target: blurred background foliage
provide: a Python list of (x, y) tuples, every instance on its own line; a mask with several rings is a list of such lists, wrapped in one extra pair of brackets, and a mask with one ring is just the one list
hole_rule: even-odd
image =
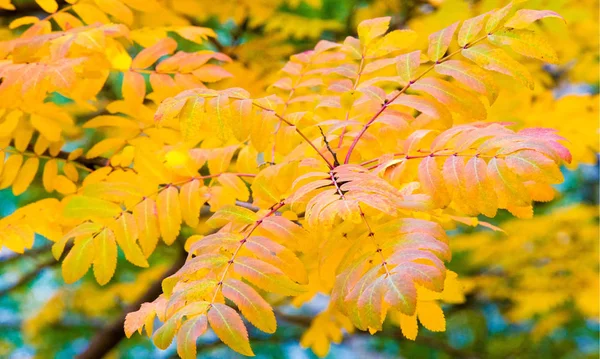
[[(598, 0), (530, 0), (527, 7), (554, 10), (566, 18), (567, 28), (557, 22), (543, 23), (561, 60), (559, 65), (529, 64), (537, 83), (534, 92), (507, 82), (489, 113), (489, 121), (513, 122), (518, 126), (557, 128), (569, 141), (575, 162), (563, 170), (566, 182), (555, 188), (559, 196), (552, 202), (538, 204), (534, 220), (518, 220), (502, 212), (492, 221), (507, 233), (466, 226), (454, 229), (451, 244), (455, 255), (448, 268), (457, 273), (464, 297), (461, 304), (443, 304), (447, 325), (445, 333), (423, 331), (414, 342), (405, 339), (391, 327), (375, 336), (360, 332), (353, 335), (313, 323), (312, 331), (307, 331), (313, 317), (326, 306), (327, 299), (320, 296), (301, 308), (287, 308), (276, 334), (251, 333), (254, 350), (260, 358), (311, 358), (316, 356), (298, 343), (309, 346), (317, 353), (326, 354), (330, 342), (334, 341), (327, 358), (594, 358), (599, 353), (598, 146), (599, 97)], [(340, 41), (353, 33), (360, 20), (392, 15), (392, 28), (408, 28), (426, 35), (461, 19), (471, 17), (504, 4), (497, 0), (220, 0), (147, 0), (143, 4), (156, 10), (135, 14), (133, 28), (194, 24), (213, 28), (219, 36), (209, 43), (198, 45), (174, 34), (180, 49), (193, 51), (207, 48), (225, 53), (234, 60), (224, 66), (234, 76), (218, 83), (215, 87), (241, 86), (258, 96), (269, 91), (268, 85), (290, 55), (312, 48), (319, 39)], [(100, 288), (90, 274), (73, 285), (64, 285), (59, 267), (49, 251), (50, 242), (39, 237), (33, 249), (18, 257), (6, 250), (0, 251), (0, 358), (71, 358), (86, 348), (91, 337), (107, 329), (111, 322), (137, 303), (142, 296), (180, 256), (181, 248), (161, 246), (150, 259), (150, 268), (140, 269), (120, 258), (116, 276), (108, 285)], [(138, 336), (119, 342), (109, 356), (113, 358), (169, 358), (175, 355), (175, 348), (160, 352), (146, 337)], [(15, 35), (7, 27), (13, 19), (27, 15), (45, 17), (33, 0), (12, 0), (15, 10), (0, 0), (0, 25), (0, 42)], [(15, 198), (9, 190), (0, 191), (0, 218), (39, 198), (42, 192), (35, 184), (25, 193)], [(213, 337), (205, 335), (198, 349), (201, 358), (227, 358), (236, 356)], [(108, 102), (118, 98), (121, 78), (113, 77), (101, 94)], [(89, 118), (90, 109), (78, 108), (58, 96), (52, 100), (83, 118)], [(94, 134), (90, 131), (75, 146), (85, 146)], [(135, 41), (142, 45), (147, 39), (140, 35)], [(424, 48), (427, 38), (423, 35), (419, 42)]]

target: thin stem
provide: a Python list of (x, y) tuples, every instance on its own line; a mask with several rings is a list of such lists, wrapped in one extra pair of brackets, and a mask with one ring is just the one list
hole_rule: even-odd
[(487, 38), (488, 35), (480, 38), (451, 53), (437, 61), (431, 66), (425, 70), (419, 75), (414, 79), (410, 81), (395, 95), (388, 101), (384, 103), (374, 116), (363, 126), (361, 130), (358, 134), (354, 139), (347, 153), (344, 163), (345, 164), (349, 163), (351, 155), (354, 149), (361, 138), (367, 130), (377, 119), (398, 97), (404, 93), (416, 82), (422, 78), (428, 73), (433, 70), (435, 66), (446, 61), (463, 50), (468, 48), (481, 41)]
[(269, 111), (273, 113), (278, 119), (290, 126), (294, 126), (295, 130), (315, 151), (326, 163), (330, 170), (334, 168), (333, 164), (319, 151), (319, 150), (297, 126), (287, 120), (282, 116), (273, 110), (256, 103), (253, 101), (253, 105), (263, 110)]
[(279, 209), (285, 205), (285, 201), (281, 201), (273, 206), (270, 211), (254, 223), (242, 240), (240, 240), (239, 244), (232, 255), (225, 268), (216, 287), (211, 301), (211, 306), (215, 301), (217, 296), (222, 286), (226, 276), (230, 268), (234, 262), (239, 252), (252, 234), (263, 222), (267, 218), (275, 214)]
[[(354, 82), (352, 90), (356, 90), (364, 69), (364, 65), (365, 59), (364, 52), (361, 56), (361, 58), (359, 66), (359, 70), (357, 76), (357, 77)], [(338, 149), (342, 146), (344, 137), (346, 133), (347, 129), (347, 126), (343, 126), (342, 132), (339, 138), (338, 147)], [(346, 121), (348, 121), (351, 108), (350, 108), (346, 111), (345, 120)]]
[[(365, 214), (359, 203), (358, 206), (359, 212), (363, 222), (366, 226), (368, 230), (368, 236), (374, 240), (375, 233), (372, 230), (372, 228), (368, 222)], [(385, 270), (387, 277), (391, 274), (388, 267), (382, 252), (382, 250), (379, 245), (375, 240), (374, 242), (376, 247), (377, 247), (376, 251), (380, 256), (382, 261), (382, 265)], [(329, 171), (330, 179), (335, 187), (338, 194), (343, 199), (341, 200), (346, 200), (344, 194), (339, 186), (335, 177), (333, 171)]]

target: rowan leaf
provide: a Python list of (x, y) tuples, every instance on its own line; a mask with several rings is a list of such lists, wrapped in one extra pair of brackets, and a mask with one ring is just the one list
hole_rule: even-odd
[(241, 275), (252, 284), (264, 290), (275, 293), (285, 295), (294, 295), (299, 294), (305, 291), (304, 287), (294, 282), (284, 274), (281, 270), (274, 266), (258, 259), (244, 256), (236, 257), (234, 264), (234, 270)]
[(208, 321), (211, 327), (220, 340), (236, 352), (248, 356), (255, 356), (249, 344), (247, 330), (241, 318), (237, 312), (224, 304), (214, 303), (211, 306), (208, 312)]
[(95, 240), (90, 236), (77, 240), (63, 261), (62, 266), (62, 275), (66, 283), (70, 284), (75, 282), (86, 274), (92, 264), (96, 255)]
[(172, 54), (177, 48), (177, 42), (170, 38), (165, 38), (160, 40), (153, 45), (141, 51), (133, 60), (131, 66), (134, 69), (145, 69), (149, 67), (161, 58), (161, 57)]
[(472, 47), (462, 50), (462, 54), (467, 58), (485, 69), (498, 72), (515, 78), (523, 84), (533, 90), (534, 82), (532, 76), (526, 68), (512, 58), (502, 50), (486, 44), (479, 44)]
[(414, 90), (426, 92), (445, 105), (452, 112), (458, 113), (463, 118), (469, 118), (473, 121), (484, 120), (487, 116), (487, 111), (479, 99), (469, 92), (459, 88), (446, 81), (433, 78), (425, 78), (415, 83), (412, 87)]
[(429, 44), (427, 54), (431, 61), (436, 62), (442, 58), (445, 54), (447, 50), (459, 24), (459, 22), (456, 22), (451, 25), (443, 29), (431, 34), (429, 37)]
[(172, 244), (176, 239), (180, 232), (182, 219), (180, 203), (178, 196), (178, 191), (176, 187), (172, 186), (168, 186), (167, 188), (160, 192), (157, 197), (156, 204), (159, 226), (161, 235), (164, 242), (168, 245)]
[(359, 23), (357, 31), (359, 39), (364, 45), (368, 45), (370, 43), (376, 38), (386, 33), (388, 29), (391, 18), (389, 17), (382, 17), (374, 19), (365, 20)]
[(522, 55), (538, 59), (546, 62), (553, 63), (559, 62), (555, 51), (546, 39), (542, 36), (532, 31), (516, 29), (505, 29), (496, 32), (488, 37), (492, 44), (509, 46), (514, 51)]
[(558, 18), (564, 21), (564, 18), (557, 13), (553, 11), (549, 10), (541, 10), (521, 9), (516, 12), (514, 16), (509, 19), (504, 25), (505, 27), (510, 28), (517, 29), (521, 29), (525, 28), (535, 21), (545, 18), (550, 17)]
[(413, 51), (413, 52), (406, 54), (401, 55), (396, 58), (396, 66), (398, 74), (402, 80), (402, 81), (409, 82), (415, 78), (416, 72), (420, 65), (420, 61), (421, 51)]
[(71, 197), (67, 200), (64, 208), (63, 215), (70, 218), (84, 219), (114, 217), (120, 214), (122, 210), (120, 206), (114, 203), (102, 199), (79, 195)]
[(177, 333), (177, 354), (183, 359), (193, 359), (197, 357), (197, 338), (204, 334), (208, 328), (208, 323), (206, 314), (189, 319), (184, 322)]
[(15, 196), (21, 195), (23, 193), (28, 189), (34, 178), (37, 172), (39, 164), (39, 159), (35, 157), (30, 157), (32, 158), (27, 159), (21, 168), (16, 176), (12, 185), (12, 191)]
[(496, 83), (491, 75), (478, 67), (459, 60), (448, 60), (436, 65), (435, 69), (439, 74), (450, 76), (462, 84), (487, 97), (491, 104), (496, 100), (499, 91)]
[(134, 207), (133, 214), (135, 221), (138, 226), (139, 243), (143, 253), (146, 258), (153, 252), (158, 242), (159, 238), (158, 210), (155, 201), (150, 198), (146, 198)]
[(224, 281), (222, 290), (225, 297), (233, 302), (240, 310), (243, 316), (255, 326), (262, 331), (268, 333), (274, 333), (277, 327), (274, 313), (272, 307), (250, 286), (241, 281), (231, 278)]
[(99, 285), (107, 284), (113, 276), (116, 268), (117, 260), (117, 247), (114, 234), (110, 229), (104, 227), (93, 239), (94, 250), (93, 269), (94, 275)]
[(138, 234), (138, 225), (133, 215), (128, 212), (124, 212), (114, 223), (112, 227), (116, 241), (121, 249), (122, 249), (126, 259), (130, 262), (140, 267), (147, 267), (149, 266), (145, 256), (137, 244)]
[(464, 21), (460, 29), (459, 29), (457, 41), (459, 46), (464, 47), (469, 44), (476, 39), (478, 34), (480, 33), (483, 28), (485, 21), (486, 17), (489, 13), (485, 13), (470, 19)]
[(245, 225), (252, 224), (260, 218), (255, 213), (248, 209), (236, 206), (229, 205), (221, 208), (212, 216), (208, 219), (206, 223), (210, 226), (214, 228), (221, 227), (227, 223), (232, 222)]

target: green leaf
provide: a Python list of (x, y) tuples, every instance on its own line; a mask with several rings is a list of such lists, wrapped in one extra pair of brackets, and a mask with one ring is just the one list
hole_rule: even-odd
[(63, 210), (63, 214), (65, 217), (85, 220), (93, 218), (98, 218), (114, 217), (121, 213), (122, 210), (120, 206), (112, 202), (97, 198), (77, 195), (67, 200), (67, 202)]

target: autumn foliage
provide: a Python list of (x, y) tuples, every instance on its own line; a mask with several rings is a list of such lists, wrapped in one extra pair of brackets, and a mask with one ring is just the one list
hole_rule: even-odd
[[(52, 242), (51, 253), (61, 264), (64, 283), (76, 283), (90, 271), (99, 285), (109, 284), (124, 261), (147, 269), (159, 244), (185, 243), (186, 262), (162, 281), (162, 293), (126, 316), (123, 329), (128, 337), (145, 331), (159, 349), (167, 349), (174, 340), (180, 357), (196, 358), (198, 338), (211, 329), (224, 344), (240, 354), (254, 355), (246, 323), (266, 333), (276, 332), (278, 308), (287, 303), (299, 307), (320, 293), (330, 297), (328, 306), (316, 316), (300, 341), (321, 356), (327, 355), (330, 342), (339, 342), (344, 332), (367, 331), (373, 335), (389, 324), (400, 327), (405, 338), (416, 339), (420, 324), (432, 331), (445, 331), (446, 325), (442, 304), (465, 302), (465, 293), (479, 287), (491, 297), (507, 298), (486, 285), (485, 275), (463, 280), (447, 267), (454, 252), (490, 250), (492, 235), (507, 236), (488, 220), (503, 210), (520, 219), (534, 218), (534, 203), (554, 200), (557, 185), (564, 181), (561, 165), (576, 166), (586, 155), (551, 122), (528, 125), (488, 115), (506, 84), (530, 91), (539, 83), (531, 63), (559, 64), (560, 58), (543, 30), (546, 23), (570, 31), (559, 13), (509, 4), (425, 33), (390, 27), (391, 17), (378, 17), (358, 22), (356, 35), (337, 42), (320, 39), (312, 49), (292, 55), (282, 67), (266, 67), (264, 90), (258, 90), (236, 64), (245, 54), (225, 51), (213, 29), (177, 21), (158, 25), (144, 24), (136, 15), (150, 13), (159, 2), (130, 0), (70, 0), (61, 8), (55, 0), (35, 0), (48, 15), (19, 17), (8, 26), (20, 34), (0, 43), (0, 167), (0, 188), (19, 196), (38, 183), (43, 195), (0, 220), (0, 245), (25, 255), (40, 235)], [(509, 268), (526, 266), (513, 257), (512, 247), (481, 255), (491, 262), (506, 260)], [(447, 232), (459, 225), (486, 227), (480, 234), (449, 240)], [(117, 89), (118, 100), (105, 101), (102, 92), (109, 85)], [(318, 23), (320, 31), (339, 30), (337, 23)], [(573, 298), (593, 317), (589, 299)], [(520, 278), (519, 291), (528, 292), (528, 284)], [(587, 284), (598, 272), (593, 269), (584, 277)], [(499, 225), (507, 231), (521, 221)], [(595, 213), (575, 217), (584, 221)], [(515, 302), (527, 294), (513, 294)], [(523, 241), (510, 236), (504, 241)], [(575, 291), (579, 282), (569, 282)]]

